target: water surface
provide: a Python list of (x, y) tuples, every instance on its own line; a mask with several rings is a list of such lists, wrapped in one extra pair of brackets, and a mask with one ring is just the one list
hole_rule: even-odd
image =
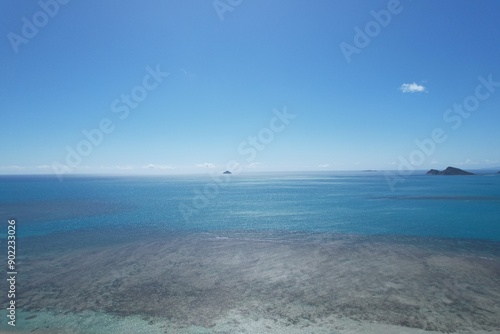
[[(421, 330), (448, 333), (500, 331), (500, 176), (451, 177), (416, 175), (409, 177), (392, 192), (382, 173), (296, 173), (287, 174), (234, 175), (215, 179), (209, 176), (145, 177), (68, 177), (62, 182), (50, 176), (0, 176), (0, 217), (17, 219), (19, 331), (63, 333), (252, 333), (417, 333)], [(0, 327), (9, 330), (3, 315)], [(2, 240), (7, 236), (3, 223)]]

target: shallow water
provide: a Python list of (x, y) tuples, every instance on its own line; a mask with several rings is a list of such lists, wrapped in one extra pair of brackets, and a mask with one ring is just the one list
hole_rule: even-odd
[[(14, 332), (61, 333), (422, 333), (500, 332), (500, 177), (453, 178), (410, 176), (401, 188), (391, 193), (382, 175), (307, 175), (236, 177), (185, 220), (178, 205), (193, 203), (193, 197), (212, 181), (206, 177), (146, 178), (73, 178), (60, 183), (50, 178), (1, 178), (1, 216), (17, 218), (18, 276), (17, 282), (18, 324)], [(2, 315), (0, 329), (13, 331)]]

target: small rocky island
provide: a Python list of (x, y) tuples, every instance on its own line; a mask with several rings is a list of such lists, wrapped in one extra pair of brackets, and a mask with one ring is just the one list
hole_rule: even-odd
[(468, 172), (458, 168), (452, 167), (448, 167), (444, 170), (443, 171), (439, 171), (434, 169), (429, 170), (426, 174), (429, 175), (475, 175), (474, 173)]
[(222, 173), (224, 174), (229, 174), (227, 175), (233, 174), (228, 170), (227, 170)]

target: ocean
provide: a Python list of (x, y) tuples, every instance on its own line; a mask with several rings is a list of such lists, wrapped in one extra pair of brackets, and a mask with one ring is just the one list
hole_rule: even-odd
[(15, 220), (16, 326), (9, 324), (9, 285), (2, 279), (0, 331), (46, 333), (421, 333), (500, 333), (500, 174), (488, 173), (471, 176), (429, 176), (422, 172), (404, 177), (404, 181), (391, 188), (384, 172), (357, 172), (271, 173), (231, 175), (153, 176), (69, 176), (60, 181), (54, 176), (0, 176), (0, 238), (7, 265), (8, 221)]

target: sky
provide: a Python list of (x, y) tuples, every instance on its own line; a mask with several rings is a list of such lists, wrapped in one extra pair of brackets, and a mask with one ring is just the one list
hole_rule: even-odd
[(0, 174), (65, 174), (94, 173), (117, 174), (172, 174), (217, 172), (230, 169), (252, 172), (264, 171), (379, 170), (445, 168), (450, 165), (466, 169), (500, 167), (500, 24), (500, 2), (494, 0), (476, 1), (392, 0), (388, 1), (266, 0), (201, 0), (99, 1), (53, 0), (27, 1), (7, 0), (0, 3), (1, 62), (0, 67)]

